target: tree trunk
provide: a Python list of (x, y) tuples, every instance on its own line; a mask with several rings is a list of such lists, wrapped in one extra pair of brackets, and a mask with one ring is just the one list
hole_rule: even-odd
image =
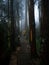
[(30, 30), (29, 35), (31, 48), (31, 54), (33, 57), (36, 53), (36, 46), (35, 33), (35, 27), (34, 14), (34, 0), (30, 0), (29, 13), (29, 22)]
[(49, 64), (48, 59), (49, 61), (49, 0), (41, 0), (41, 18), (42, 16), (41, 20), (42, 18), (41, 23), (41, 36), (42, 40), (43, 48), (42, 61), (44, 65), (49, 65), (48, 62)]
[(15, 29), (14, 24), (15, 24), (14, 20), (14, 16), (13, 7), (13, 0), (10, 0), (10, 11), (11, 23), (11, 46), (13, 50), (15, 47)]

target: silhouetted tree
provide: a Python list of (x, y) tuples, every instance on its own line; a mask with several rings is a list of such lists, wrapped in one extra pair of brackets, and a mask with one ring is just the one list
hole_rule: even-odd
[(15, 25), (14, 17), (13, 6), (13, 0), (10, 0), (10, 12), (11, 24), (11, 48), (14, 49), (15, 47), (15, 28), (14, 23)]
[(29, 11), (29, 21), (30, 31), (29, 35), (30, 33), (30, 39), (31, 51), (32, 56), (34, 56), (36, 53), (36, 44), (35, 35), (36, 37), (35, 32), (35, 27), (34, 14), (34, 0), (30, 0)]
[(49, 58), (49, 49), (48, 51), (49, 47), (49, 0), (41, 0), (41, 35), (43, 48), (42, 59), (42, 64), (45, 65), (49, 64), (49, 60), (48, 62)]

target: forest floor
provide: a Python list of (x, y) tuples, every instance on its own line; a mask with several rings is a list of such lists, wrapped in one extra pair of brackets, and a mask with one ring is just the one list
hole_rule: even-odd
[(24, 37), (25, 36), (21, 36), (20, 39), (21, 44), (20, 42), (21, 46), (17, 47), (15, 51), (13, 52), (12, 52), (9, 65), (40, 65), (40, 58), (38, 57), (34, 58), (33, 57), (31, 61), (31, 53), (30, 48), (31, 50), (29, 43)]
[[(20, 47), (17, 48), (16, 51), (13, 52), (12, 51), (11, 58), (10, 58), (10, 62), (9, 65), (40, 65), (40, 59), (39, 58), (36, 58), (36, 59), (34, 58), (34, 59), (30, 60), (30, 57), (28, 56), (28, 54), (25, 55), (24, 53), (22, 54), (22, 51), (20, 51)], [(28, 57), (27, 56), (28, 56)], [(28, 57), (29, 57), (29, 58)]]

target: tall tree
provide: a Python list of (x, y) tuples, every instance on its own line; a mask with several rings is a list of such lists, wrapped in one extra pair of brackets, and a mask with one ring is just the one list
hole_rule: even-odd
[(30, 39), (31, 51), (32, 56), (34, 56), (36, 53), (36, 46), (35, 33), (35, 27), (34, 14), (34, 0), (30, 0), (29, 11), (29, 21), (30, 31), (29, 35), (30, 33)]
[(14, 17), (13, 6), (13, 0), (10, 0), (10, 11), (11, 23), (11, 46), (13, 50), (15, 47), (15, 28), (14, 23), (15, 25)]
[(49, 47), (49, 0), (41, 0), (41, 35), (43, 47), (43, 51), (42, 58), (43, 65), (45, 65), (49, 64), (48, 59), (49, 61), (49, 49), (48, 51)]

